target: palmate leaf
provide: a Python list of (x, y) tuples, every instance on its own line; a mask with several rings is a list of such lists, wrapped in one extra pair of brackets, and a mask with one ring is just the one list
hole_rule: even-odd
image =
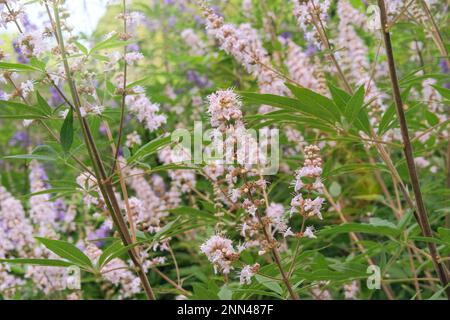
[(312, 114), (322, 120), (331, 119), (330, 121), (335, 122), (339, 122), (341, 116), (339, 108), (335, 104), (332, 100), (313, 91), (309, 89), (296, 86), (289, 83), (285, 83), (292, 93), (298, 100), (301, 104), (303, 108), (308, 110)]
[(79, 249), (71, 243), (59, 240), (54, 240), (45, 238), (37, 237), (35, 238), (44, 245), (48, 249), (62, 258), (66, 259), (74, 264), (87, 269), (92, 269), (93, 267), (91, 260)]
[(343, 114), (346, 106), (351, 97), (348, 93), (336, 87), (330, 83), (328, 85), (332, 98), (337, 107), (341, 110), (342, 115)]

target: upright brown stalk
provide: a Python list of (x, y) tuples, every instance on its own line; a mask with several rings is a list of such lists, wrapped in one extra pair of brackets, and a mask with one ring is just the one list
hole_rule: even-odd
[[(58, 1), (54, 3), (54, 16), (56, 28), (56, 36), (60, 49), (66, 77), (70, 90), (73, 102), (72, 106), (78, 117), (87, 149), (93, 165), (96, 179), (105, 203), (112, 217), (114, 224), (117, 228), (124, 245), (127, 246), (133, 243), (124, 219), (121, 212), (111, 181), (108, 177), (88, 123), (85, 118), (81, 116), (80, 107), (81, 109), (81, 102), (74, 82), (71, 75), (71, 71), (68, 63), (64, 45), (64, 40), (62, 34), (59, 14)], [(136, 250), (133, 248), (128, 251), (129, 255), (135, 266), (142, 285), (146, 294), (149, 299), (154, 300), (155, 296), (149, 282), (141, 263), (139, 255), (136, 254)]]
[[(398, 81), (392, 47), (390, 33), (386, 28), (388, 24), (386, 9), (384, 0), (378, 0), (378, 5), (380, 9), (380, 15), (382, 30), (385, 46), (389, 69), (391, 83), (396, 107), (397, 116), (399, 121), (404, 148), (403, 149), (408, 169), (410, 179), (414, 193), (417, 211), (420, 221), (418, 221), (424, 236), (432, 238), (433, 236), (429, 222), (421, 191), (418, 177), (414, 161), (413, 152), (409, 134)], [(448, 287), (448, 275), (444, 263), (440, 262), (438, 251), (434, 243), (428, 242), (429, 251), (442, 286), (445, 289), (448, 299), (450, 299), (450, 287)]]
[[(125, 43), (123, 50), (124, 59), (123, 78), (123, 82), (122, 89), (120, 122), (119, 125), (118, 136), (116, 146), (116, 150), (114, 156), (113, 163), (111, 169), (110, 176), (114, 172), (119, 154), (120, 147), (122, 139), (124, 122), (125, 114), (125, 103), (127, 92), (127, 63), (125, 59), (127, 51), (127, 46)], [(123, 35), (122, 37), (125, 42), (128, 38), (127, 29), (127, 17), (126, 0), (123, 0)]]

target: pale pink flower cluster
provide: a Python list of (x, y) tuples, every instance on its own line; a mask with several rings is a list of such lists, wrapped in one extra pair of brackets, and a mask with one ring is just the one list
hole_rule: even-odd
[(27, 81), (21, 83), (20, 86), (20, 90), (25, 99), (26, 98), (27, 98), (30, 93), (33, 92), (34, 92), (34, 85), (32, 81), (31, 80), (27, 80)]
[[(305, 157), (304, 164), (305, 165), (296, 171), (294, 185), (295, 196), (291, 201), (291, 205), (290, 214), (300, 214), (305, 219), (316, 216), (320, 219), (322, 219), (321, 209), (325, 199), (319, 196), (323, 191), (323, 185), (321, 181), (322, 167), (322, 160), (319, 155), (320, 148), (314, 145), (310, 145), (304, 148)], [(315, 238), (314, 233), (314, 229), (311, 227), (307, 227), (301, 236), (305, 236), (311, 238)], [(294, 233), (289, 229), (285, 236), (294, 235)], [(311, 196), (316, 193), (318, 195), (313, 199)], [(308, 197), (304, 199), (303, 194), (304, 192)]]
[[(9, 23), (14, 23), (14, 21), (20, 21), (25, 17), (25, 13), (23, 8), (23, 4), (20, 4), (18, 0), (7, 0), (1, 2), (0, 5), (0, 26), (4, 27), (6, 29)], [(5, 2), (8, 4), (10, 10), (6, 7)]]
[(288, 221), (285, 215), (285, 209), (283, 205), (278, 203), (272, 203), (267, 207), (266, 211), (266, 215), (270, 220), (271, 224), (273, 227), (273, 232), (278, 232), (282, 234), (285, 234), (289, 228), (288, 227), (287, 223), (289, 222)]
[[(12, 254), (16, 253), (20, 256), (26, 256), (30, 248), (34, 245), (33, 230), (30, 222), (25, 214), (22, 204), (9, 193), (4, 187), (0, 186), (0, 258), (10, 258)], [(25, 284), (24, 280), (16, 276), (10, 272), (10, 267), (4, 264), (0, 264), (0, 292), (6, 297), (12, 297), (18, 288)]]
[(343, 49), (338, 55), (338, 59), (343, 70), (348, 80), (357, 86), (363, 85), (366, 93), (365, 97), (365, 101), (371, 103), (371, 107), (369, 111), (370, 120), (373, 125), (379, 121), (381, 114), (386, 108), (383, 101), (385, 97), (377, 87), (374, 81), (371, 70), (371, 65), (368, 59), (369, 53), (367, 47), (355, 31), (354, 25), (362, 22), (357, 19), (354, 20), (353, 11), (353, 7), (345, 0), (338, 1), (338, 11), (340, 19), (339, 26), (339, 34), (337, 40), (337, 44), (339, 48)]
[(446, 119), (444, 112), (445, 105), (442, 102), (442, 97), (440, 93), (432, 86), (436, 84), (436, 80), (432, 78), (428, 78), (422, 81), (422, 96), (423, 100), (428, 106), (429, 111), (433, 112), (439, 117), (441, 121), (445, 121)]
[(301, 28), (304, 33), (305, 39), (310, 43), (314, 44), (316, 47), (321, 48), (321, 42), (315, 24), (316, 24), (320, 27), (326, 28), (326, 24), (328, 17), (328, 11), (330, 4), (330, 0), (294, 0), (294, 15), (300, 28)]
[(239, 273), (240, 280), (240, 284), (251, 284), (251, 278), (259, 271), (260, 267), (261, 266), (257, 263), (256, 263), (252, 265), (245, 265)]
[(186, 44), (189, 48), (189, 53), (192, 55), (202, 56), (205, 52), (205, 45), (201, 38), (195, 33), (193, 29), (189, 28), (185, 29), (181, 32), (181, 36)]
[(219, 235), (214, 235), (201, 245), (200, 249), (202, 253), (206, 255), (209, 261), (213, 264), (215, 272), (219, 272), (223, 274), (229, 274), (233, 268), (232, 263), (239, 258), (239, 253), (235, 249), (231, 240), (226, 238)]
[(344, 285), (344, 293), (345, 299), (352, 300), (358, 299), (357, 298), (357, 296), (360, 290), (358, 281), (352, 281), (351, 283), (347, 284)]
[(134, 52), (129, 52), (124, 55), (124, 59), (127, 64), (130, 65), (131, 65), (138, 61), (143, 59), (144, 58), (143, 54), (139, 52), (133, 51)]
[[(76, 178), (76, 182), (80, 187), (81, 193), (82, 191), (84, 204), (89, 208), (92, 205), (96, 206), (100, 204), (99, 199), (103, 199), (99, 188), (98, 187), (96, 178), (88, 172), (83, 172)], [(98, 197), (92, 194), (92, 192), (98, 194)]]
[(16, 252), (21, 256), (25, 255), (28, 248), (34, 245), (33, 228), (29, 220), (26, 216), (21, 202), (12, 196), (4, 187), (0, 186), (0, 256), (5, 256), (7, 252), (12, 251)]
[(17, 46), (22, 54), (28, 58), (33, 57), (38, 57), (49, 50), (49, 44), (48, 44), (40, 31), (29, 31), (31, 32), (20, 33), (17, 39)]
[[(178, 169), (176, 170), (168, 170), (168, 173), (171, 180), (173, 186), (182, 194), (188, 193), (195, 186), (196, 182), (196, 178), (194, 170), (188, 170)], [(179, 164), (181, 165), (191, 160), (190, 151), (181, 146), (177, 146), (172, 149), (171, 147), (167, 147), (158, 152), (158, 155), (161, 162), (166, 165), (173, 164)]]
[(211, 125), (214, 127), (223, 128), (229, 123), (241, 123), (242, 117), (242, 103), (232, 89), (228, 89), (226, 90), (220, 90), (208, 96), (209, 105), (208, 108), (208, 113), (210, 116)]
[[(206, 27), (208, 34), (217, 40), (225, 52), (231, 55), (242, 65), (246, 68), (246, 70), (256, 78), (261, 92), (280, 95), (285, 95), (288, 91), (280, 77), (275, 73), (268, 55), (262, 44), (261, 40), (256, 31), (248, 24), (242, 24), (238, 27), (231, 24), (224, 24), (222, 16), (221, 18), (210, 8), (205, 7), (204, 12), (206, 19)], [(259, 111), (262, 113), (269, 111), (269, 107), (265, 106)]]
[[(145, 232), (156, 233), (164, 226), (164, 221), (168, 214), (167, 210), (179, 205), (181, 196), (178, 190), (167, 192), (164, 180), (156, 174), (151, 176), (149, 183), (145, 177), (143, 170), (136, 168), (125, 168), (124, 173), (127, 177), (126, 182), (135, 192), (136, 196), (130, 199), (130, 204), (136, 225), (138, 230)], [(153, 251), (165, 251), (169, 249), (169, 245), (170, 237), (158, 242), (153, 245)], [(126, 160), (120, 159), (121, 166), (124, 166)]]
[(126, 143), (125, 143), (128, 148), (133, 148), (134, 146), (138, 146), (142, 144), (142, 140), (139, 134), (135, 131), (133, 131), (133, 132), (127, 135), (126, 138)]
[(252, 12), (253, 8), (252, 0), (243, 0), (242, 3), (241, 7), (244, 14), (247, 18), (250, 18), (252, 16)]
[[(34, 224), (38, 225), (38, 234), (43, 237), (51, 238), (56, 236), (57, 223), (56, 225), (57, 213), (54, 204), (50, 199), (50, 194), (40, 194), (31, 196), (29, 200), (30, 206), (30, 217)], [(33, 193), (44, 191), (47, 189), (45, 180), (48, 179), (46, 174), (41, 164), (34, 160), (30, 164), (30, 171), (29, 175), (30, 187), (30, 191)]]
[[(130, 270), (130, 266), (125, 262), (119, 258), (115, 258), (109, 262), (102, 268), (101, 272), (104, 279), (112, 283), (114, 286), (119, 287), (119, 292), (118, 299), (125, 299), (130, 298), (137, 294), (141, 292), (141, 287), (139, 278)], [(89, 244), (85, 250), (86, 255), (91, 259), (93, 263), (96, 263), (98, 259), (103, 252), (93, 244)]]
[(319, 91), (320, 85), (316, 77), (317, 71), (315, 65), (311, 61), (310, 57), (303, 51), (301, 47), (294, 43), (292, 40), (288, 39), (287, 42), (287, 54), (285, 62), (287, 68), (289, 73), (290, 78), (300, 85), (304, 87), (320, 93)]
[[(58, 267), (36, 266), (32, 265), (27, 267), (25, 277), (31, 279), (37, 288), (47, 295), (54, 292), (63, 290), (67, 288), (67, 275), (66, 268)], [(36, 255), (41, 258), (54, 259), (60, 259), (58, 256), (46, 250)]]
[(340, 19), (346, 21), (351, 21), (353, 25), (358, 26), (356, 27), (366, 28), (367, 20), (368, 22), (368, 17), (363, 13), (357, 9), (353, 7), (349, 1), (347, 0), (339, 0), (338, 3), (337, 10), (337, 14)]
[(133, 89), (136, 94), (127, 95), (125, 100), (126, 105), (129, 109), (137, 118), (139, 122), (143, 123), (150, 132), (154, 131), (159, 128), (162, 124), (166, 123), (166, 116), (159, 113), (160, 109), (159, 105), (151, 102), (144, 92), (143, 88), (139, 87), (134, 87)]
[[(212, 94), (208, 98), (209, 103), (208, 112), (211, 117), (211, 124), (215, 129), (210, 132), (211, 142), (213, 142), (204, 149), (210, 160), (206, 161), (208, 165), (204, 170), (211, 175), (211, 180), (215, 180), (221, 175), (225, 174), (228, 185), (225, 187), (230, 191), (235, 183), (234, 179), (228, 179), (235, 169), (236, 164), (250, 170), (254, 169), (258, 165), (265, 165), (267, 161), (267, 157), (265, 151), (267, 151), (266, 145), (258, 142), (250, 130), (247, 130), (242, 120), (241, 101), (231, 88), (226, 90), (219, 90)], [(230, 202), (227, 198), (225, 202)]]

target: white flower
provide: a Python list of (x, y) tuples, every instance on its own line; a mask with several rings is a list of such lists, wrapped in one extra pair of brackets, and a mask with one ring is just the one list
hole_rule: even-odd
[(303, 237), (304, 236), (308, 238), (316, 238), (316, 236), (314, 234), (314, 227), (310, 226), (308, 226), (303, 233)]
[(255, 265), (247, 265), (241, 270), (239, 274), (240, 278), (240, 284), (251, 284), (251, 278), (259, 271), (260, 265), (257, 263), (253, 264)]
[(124, 57), (125, 62), (129, 65), (131, 65), (137, 61), (143, 59), (144, 57), (142, 53), (138, 52), (128, 52), (130, 53), (126, 53)]
[(141, 145), (142, 143), (141, 136), (140, 138), (139, 134), (135, 131), (126, 136), (126, 143), (125, 143), (128, 148), (131, 148), (136, 145)]
[(205, 254), (210, 262), (214, 265), (215, 272), (219, 271), (224, 274), (228, 274), (232, 268), (232, 262), (236, 260), (239, 256), (233, 247), (232, 241), (231, 240), (218, 235), (214, 235), (203, 244), (200, 247), (201, 252)]
[(31, 80), (27, 80), (27, 81), (21, 83), (20, 85), (20, 89), (22, 93), (25, 98), (28, 97), (29, 94), (34, 91), (34, 85), (32, 81)]

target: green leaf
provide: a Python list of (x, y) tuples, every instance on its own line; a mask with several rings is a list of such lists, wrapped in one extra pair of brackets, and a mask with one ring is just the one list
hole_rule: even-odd
[(353, 232), (364, 233), (379, 235), (390, 236), (395, 237), (399, 235), (400, 231), (399, 229), (387, 226), (375, 226), (370, 224), (350, 223), (345, 224), (340, 225), (327, 227), (318, 232), (321, 235), (331, 235), (345, 233)]
[(62, 148), (66, 153), (69, 151), (73, 142), (74, 131), (73, 126), (73, 111), (71, 107), (64, 121), (60, 131), (60, 140)]
[(38, 237), (35, 238), (45, 246), (45, 247), (59, 256), (70, 261), (79, 266), (90, 268), (94, 267), (93, 266), (91, 261), (82, 251), (72, 244), (64, 241), (58, 240), (54, 240)]
[(53, 161), (57, 160), (53, 157), (45, 155), (37, 154), (20, 154), (16, 155), (12, 155), (3, 157), (3, 159), (20, 159), (29, 160), (48, 161)]
[(239, 92), (239, 95), (243, 98), (244, 102), (248, 103), (259, 104), (265, 104), (280, 108), (286, 109), (292, 111), (300, 111), (298, 105), (298, 100), (291, 98), (269, 94), (263, 94), (251, 92)]
[(34, 57), (33, 56), (30, 60), (30, 64), (35, 67), (41, 71), (45, 72), (46, 62), (44, 61), (42, 61)]
[(450, 100), (450, 89), (442, 87), (436, 86), (437, 85), (432, 85), (432, 87), (434, 87), (442, 96), (443, 97), (448, 100)]
[(273, 280), (258, 274), (254, 276), (258, 283), (259, 283), (265, 287), (278, 294), (281, 295), (283, 294), (283, 290), (279, 284), (275, 281)]
[(178, 216), (179, 215), (185, 215), (191, 217), (196, 217), (205, 220), (210, 220), (213, 222), (217, 221), (217, 219), (212, 213), (199, 210), (195, 208), (185, 206), (181, 206), (170, 210), (168, 211)]
[(171, 136), (155, 139), (149, 142), (140, 148), (129, 158), (127, 162), (131, 163), (135, 161), (141, 161), (148, 157), (149, 156), (155, 153), (162, 148), (170, 144), (171, 142)]
[(225, 285), (222, 286), (217, 295), (222, 300), (232, 300), (232, 296), (233, 292), (232, 291), (229, 287), (229, 286), (225, 284)]
[(88, 50), (84, 45), (83, 46), (80, 42), (76, 41), (74, 43), (81, 52), (86, 55), (90, 52)]
[(332, 96), (334, 102), (340, 109), (342, 113), (344, 113), (345, 108), (347, 104), (351, 97), (348, 93), (341, 89), (336, 87), (330, 83), (329, 84), (329, 89)]
[(40, 69), (35, 67), (31, 65), (15, 63), (1, 62), (0, 63), (0, 69), (12, 70), (17, 71), (41, 71)]
[(391, 104), (386, 110), (383, 115), (379, 124), (378, 130), (378, 134), (381, 135), (386, 132), (389, 125), (393, 120), (396, 113), (395, 105), (393, 104)]
[(17, 264), (23, 264), (36, 265), (43, 266), (62, 267), (66, 267), (73, 266), (73, 263), (61, 260), (51, 259), (35, 259), (21, 258), (18, 258), (14, 259), (0, 259), (0, 262), (4, 263)]
[(52, 109), (47, 102), (41, 95), (38, 90), (36, 93), (38, 105), (43, 111), (45, 114), (50, 115), (52, 114)]
[(357, 117), (361, 110), (363, 106), (364, 102), (364, 86), (360, 86), (353, 95), (347, 103), (345, 107), (344, 113), (346, 118), (350, 125), (351, 124), (352, 124)]
[(315, 112), (316, 116), (324, 120), (328, 117), (332, 117), (336, 121), (340, 121), (340, 112), (339, 108), (335, 105), (333, 101), (328, 98), (317, 93), (309, 89), (296, 86), (289, 83), (285, 83), (285, 84), (299, 101), (305, 106), (309, 106), (311, 108), (308, 110)]
[(0, 118), (13, 119), (43, 119), (47, 118), (47, 115), (41, 108), (33, 106), (28, 106), (28, 105), (12, 101), (0, 100)]
[(124, 247), (122, 241), (119, 240), (114, 242), (111, 245), (104, 249), (101, 255), (98, 260), (97, 264), (97, 268), (100, 270), (106, 264), (105, 261), (110, 261), (110, 256), (119, 250), (120, 250)]

